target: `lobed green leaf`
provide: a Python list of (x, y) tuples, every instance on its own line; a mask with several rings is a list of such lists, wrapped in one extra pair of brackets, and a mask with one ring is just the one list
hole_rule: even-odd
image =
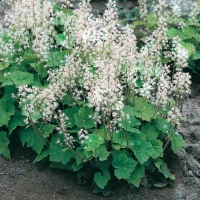
[(156, 152), (152, 146), (153, 145), (149, 142), (145, 142), (137, 140), (131, 148), (131, 149), (133, 152), (135, 156), (141, 164), (142, 164), (148, 160), (148, 159), (154, 155), (155, 155)]
[(32, 147), (37, 153), (38, 154), (39, 154), (43, 151), (42, 150), (47, 143), (47, 139), (42, 136), (42, 133), (38, 132), (35, 132), (33, 128), (32, 127), (28, 127), (30, 128), (25, 129), (20, 132), (20, 138), (23, 145), (24, 146), (26, 142), (28, 147)]
[(165, 178), (170, 178), (172, 180), (176, 179), (174, 178), (176, 177), (172, 174), (170, 172), (167, 166), (167, 165), (162, 159), (158, 158), (159, 159), (156, 159), (154, 163), (157, 168), (159, 172), (163, 174)]
[(15, 72), (11, 72), (8, 77), (8, 75), (5, 76), (3, 80), (2, 86), (12, 85), (16, 85), (14, 86), (18, 87), (25, 84), (29, 85), (29, 84), (33, 82), (33, 74), (27, 72), (17, 71), (13, 71)]
[(134, 170), (136, 166), (137, 162), (131, 158), (130, 158), (124, 153), (122, 154), (121, 154), (113, 158), (112, 165), (115, 168), (114, 172), (115, 176), (119, 179), (130, 179), (131, 175), (131, 174)]
[(144, 166), (137, 165), (135, 169), (131, 174), (131, 175), (129, 179), (127, 179), (127, 182), (132, 184), (138, 188), (140, 185), (142, 179), (145, 175), (145, 171)]
[(108, 170), (103, 170), (101, 174), (101, 172), (96, 172), (94, 175), (94, 182), (96, 182), (97, 186), (101, 188), (102, 189), (104, 189), (108, 182), (111, 178), (110, 173)]

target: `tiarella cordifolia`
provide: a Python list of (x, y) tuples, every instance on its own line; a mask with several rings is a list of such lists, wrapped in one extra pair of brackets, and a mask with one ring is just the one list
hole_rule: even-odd
[(189, 19), (192, 24), (195, 25), (198, 23), (197, 16), (198, 15), (200, 11), (198, 3), (194, 3), (192, 6), (192, 10), (189, 15)]
[(147, 6), (147, 0), (138, 0), (139, 5), (140, 17), (142, 18), (146, 17), (148, 13)]
[(53, 21), (53, 5), (51, 1), (45, 0), (15, 0), (11, 6), (11, 11), (7, 13), (5, 17), (8, 28), (8, 35), (10, 39), (9, 43), (16, 43), (22, 46), (16, 51), (20, 52), (20, 49), (27, 49), (31, 48), (37, 54), (39, 59), (46, 61), (47, 53), (52, 45), (54, 32)]
[[(66, 62), (57, 69), (48, 70), (48, 75), (49, 86), (45, 89), (41, 89), (34, 87), (30, 88), (26, 86), (19, 87), (18, 97), (20, 98), (20, 102), (24, 107), (25, 122), (28, 123), (31, 121), (36, 122), (40, 117), (45, 121), (56, 120), (58, 124), (57, 131), (64, 136), (64, 143), (73, 147), (73, 138), (69, 135), (65, 124), (67, 117), (59, 108), (59, 103), (68, 91), (71, 94), (74, 101), (81, 100), (87, 101), (87, 106), (92, 107), (95, 111), (94, 116), (89, 116), (99, 124), (106, 121), (106, 125), (111, 131), (115, 130), (116, 123), (123, 114), (123, 109), (128, 95), (136, 96), (134, 95), (142, 96), (151, 100), (155, 105), (164, 109), (168, 106), (173, 97), (177, 104), (168, 113), (168, 119), (177, 124), (180, 115), (178, 109), (179, 104), (178, 101), (188, 95), (190, 92), (189, 86), (191, 82), (188, 74), (183, 72), (183, 68), (187, 66), (188, 52), (181, 46), (179, 38), (174, 38), (170, 47), (169, 40), (166, 34), (168, 14), (164, 16), (160, 16), (158, 20), (158, 27), (151, 35), (146, 38), (145, 44), (138, 52), (137, 47), (136, 38), (133, 31), (127, 26), (120, 30), (118, 28), (117, 10), (114, 2), (109, 1), (105, 12), (103, 16), (94, 17), (91, 12), (90, 4), (86, 1), (82, 1), (79, 9), (75, 10), (73, 15), (66, 18), (64, 35), (65, 33), (66, 38), (62, 45), (62, 49), (66, 49), (70, 52), (65, 58)], [(81, 143), (84, 141), (86, 130), (81, 129), (77, 134)], [(51, 17), (48, 25), (45, 23), (44, 28), (50, 27), (50, 31), (48, 35), (50, 41), (54, 36), (52, 33)], [(38, 26), (44, 22), (35, 21), (29, 28), (36, 32)], [(161, 0), (156, 12), (159, 14), (165, 5)], [(173, 65), (163, 63), (163, 59), (169, 59)], [(33, 45), (34, 50), (37, 54), (45, 56)], [(55, 16), (62, 16), (63, 12), (54, 13)], [(38, 38), (39, 42), (44, 41), (42, 36)], [(48, 52), (48, 48), (47, 48), (42, 52)], [(25, 26), (22, 21), (21, 27)], [(137, 81), (142, 83), (138, 86)], [(173, 68), (173, 73), (170, 72)], [(53, 13), (49, 7), (49, 10)]]

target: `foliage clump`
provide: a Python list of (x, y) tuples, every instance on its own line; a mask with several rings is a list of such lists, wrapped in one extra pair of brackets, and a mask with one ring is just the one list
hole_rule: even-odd
[(5, 117), (0, 119), (0, 125), (4, 131), (0, 132), (0, 153), (10, 159), (8, 146), (9, 142), (8, 135), (19, 133), (22, 144), (32, 148), (38, 154), (34, 162), (40, 161), (47, 156), (51, 162), (51, 167), (60, 168), (75, 171), (80, 179), (84, 179), (86, 174), (90, 173), (95, 184), (93, 190), (96, 193), (102, 192), (105, 196), (110, 194), (113, 178), (125, 180), (138, 188), (148, 169), (160, 172), (165, 178), (174, 179), (163, 159), (166, 148), (170, 145), (173, 151), (177, 152), (184, 144), (182, 137), (176, 130), (176, 126), (182, 118), (180, 109), (183, 101), (190, 93), (190, 75), (182, 70), (187, 67), (189, 54), (180, 41), (178, 36), (171, 38), (167, 35), (168, 26), (167, 17), (159, 17), (151, 34), (147, 36), (142, 46), (138, 45), (134, 30), (127, 25), (122, 28), (118, 26), (118, 17), (115, 3), (109, 0), (104, 14), (97, 17), (93, 16), (90, 4), (84, 0), (80, 3), (79, 8), (73, 11), (69, 9), (70, 3), (66, 2), (60, 7), (53, 1), (39, 0), (21, 1), (13, 3), (13, 12), (8, 19), (8, 28), (0, 33), (0, 53), (1, 87), (0, 112)]

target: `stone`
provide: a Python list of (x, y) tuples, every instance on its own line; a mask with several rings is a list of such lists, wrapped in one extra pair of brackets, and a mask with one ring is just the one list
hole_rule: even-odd
[(199, 128), (196, 128), (191, 134), (191, 136), (194, 140), (199, 141), (200, 141), (200, 132)]
[(199, 200), (200, 199), (200, 195), (198, 193), (194, 193), (192, 194), (191, 194), (187, 196), (186, 195), (186, 200)]
[(200, 177), (200, 170), (196, 170), (195, 174), (199, 179)]
[(184, 185), (185, 184), (180, 184), (182, 183), (178, 184), (175, 190), (175, 192), (172, 198), (174, 200), (178, 199), (179, 200), (185, 197), (186, 195), (185, 191), (186, 193), (186, 189)]
[(191, 170), (188, 171), (188, 176), (190, 177), (194, 177), (193, 171)]
[(176, 154), (180, 160), (182, 160), (186, 157), (186, 153), (184, 149), (180, 149)]
[(2, 6), (0, 2), (0, 15), (4, 16), (2, 15), (4, 15), (4, 9), (5, 11), (3, 4)]
[(193, 145), (194, 149), (195, 156), (196, 154), (197, 156), (196, 157), (200, 158), (200, 144), (198, 143)]

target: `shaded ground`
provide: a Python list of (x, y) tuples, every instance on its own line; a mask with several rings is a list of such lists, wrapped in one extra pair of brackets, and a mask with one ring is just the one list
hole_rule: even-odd
[[(94, 195), (92, 192), (91, 184), (80, 185), (76, 184), (77, 180), (75, 175), (69, 172), (59, 170), (51, 169), (47, 167), (46, 163), (42, 163), (32, 164), (33, 153), (30, 154), (28, 149), (23, 149), (20, 147), (13, 152), (13, 157), (12, 162), (0, 157), (0, 199), (5, 200), (55, 200), (105, 200), (103, 199), (111, 200), (127, 200), (131, 199), (140, 200), (169, 200), (173, 195), (176, 187), (169, 186), (162, 189), (153, 188), (151, 185), (144, 187), (140, 189), (133, 188), (126, 184), (116, 186), (115, 191), (116, 193), (110, 197), (103, 197), (98, 195)], [(177, 171), (177, 179), (175, 182), (175, 186), (177, 186), (181, 179), (181, 175)]]

